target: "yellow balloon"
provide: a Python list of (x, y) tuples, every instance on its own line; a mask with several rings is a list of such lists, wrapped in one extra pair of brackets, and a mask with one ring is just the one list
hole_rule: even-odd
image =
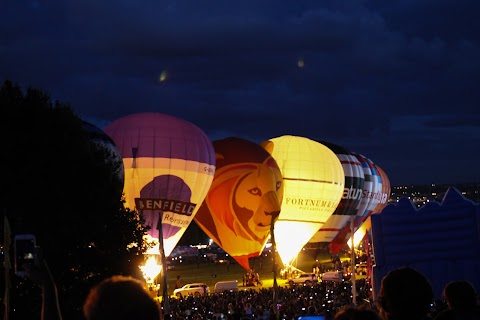
[(265, 141), (262, 145), (270, 152), (280, 168), (284, 181), (284, 194), (279, 217), (274, 226), (274, 234), (278, 253), (284, 264), (290, 264), (303, 247), (328, 219), (336, 209), (343, 195), (345, 177), (342, 165), (335, 153), (321, 143), (304, 137), (286, 135), (268, 140), (272, 142), (268, 148)]

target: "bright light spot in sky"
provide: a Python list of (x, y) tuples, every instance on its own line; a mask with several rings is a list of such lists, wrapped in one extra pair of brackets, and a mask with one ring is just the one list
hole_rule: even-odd
[(166, 71), (162, 71), (162, 72), (159, 77), (159, 81), (161, 82), (166, 81), (167, 77), (167, 73)]
[(303, 68), (305, 64), (303, 58), (301, 58), (297, 61), (297, 65), (299, 68)]

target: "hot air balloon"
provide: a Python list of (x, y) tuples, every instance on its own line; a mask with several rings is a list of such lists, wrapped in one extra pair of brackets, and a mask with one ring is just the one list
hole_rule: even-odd
[(194, 220), (208, 236), (248, 271), (250, 267), (248, 258), (260, 255), (266, 243), (270, 234), (271, 223), (275, 221), (278, 216), (283, 195), (283, 178), (277, 164), (270, 154), (261, 146), (253, 142), (241, 138), (232, 137), (212, 142), (216, 153), (216, 172), (210, 189)]
[(361, 201), (361, 203), (358, 210), (356, 220), (358, 224), (364, 221), (364, 217), (369, 216), (381, 201), (382, 191), (382, 183), (380, 175), (375, 164), (371, 160), (364, 156), (355, 152), (354, 154), (360, 162), (364, 170), (365, 180), (364, 184), (371, 184), (370, 192), (365, 194), (363, 198), (364, 202), (363, 206)]
[(96, 126), (88, 122), (83, 121), (82, 129), (86, 132), (91, 142), (108, 152), (109, 154), (108, 156), (115, 162), (119, 164), (116, 172), (113, 172), (112, 180), (115, 182), (113, 187), (118, 188), (118, 195), (119, 199), (122, 196), (124, 184), (124, 171), (122, 157), (119, 150), (112, 139), (102, 130)]
[[(115, 120), (105, 128), (105, 132), (112, 138), (120, 151), (124, 163), (125, 181), (124, 194), (127, 208), (136, 209), (144, 215), (146, 223), (152, 227), (149, 232), (152, 237), (158, 239), (160, 230), (163, 235), (163, 255), (168, 257), (195, 216), (209, 189), (215, 172), (215, 155), (212, 143), (202, 130), (188, 121), (160, 113), (137, 113)], [(162, 220), (158, 222), (161, 215)]]
[(349, 151), (342, 147), (335, 144), (323, 141), (319, 142), (331, 149), (338, 157), (342, 165), (345, 176), (345, 185), (342, 198), (336, 209), (330, 217), (314, 236), (308, 242), (326, 242), (330, 243), (338, 233), (351, 219), (351, 217), (356, 215), (357, 209), (361, 199), (364, 181), (364, 173), (361, 165), (358, 159)]
[[(373, 210), (362, 217), (360, 222), (360, 226), (354, 234), (354, 241), (353, 246), (357, 246), (363, 238), (365, 241), (365, 248), (367, 259), (367, 278), (371, 275), (372, 264), (370, 250), (370, 240), (371, 220), (371, 215), (374, 213), (380, 213), (387, 204), (390, 197), (391, 191), (391, 187), (389, 179), (387, 175), (384, 170), (375, 164), (376, 170), (380, 177), (382, 187), (380, 199), (377, 205)], [(347, 243), (351, 246), (350, 242)]]
[(388, 204), (388, 201), (390, 197), (391, 191), (391, 187), (389, 179), (387, 175), (383, 169), (377, 165), (375, 165), (376, 171), (380, 177), (381, 183), (381, 193), (379, 196), (379, 200), (376, 207), (372, 210), (364, 213), (364, 215), (360, 218), (359, 223), (360, 226), (354, 235), (355, 245), (365, 236), (366, 232), (371, 229), (371, 225), (370, 216), (374, 213), (378, 213), (382, 211), (384, 207)]
[(376, 166), (377, 170), (380, 176), (382, 185), (382, 194), (379, 202), (377, 206), (370, 215), (374, 213), (381, 212), (386, 205), (387, 205), (390, 198), (391, 192), (391, 184), (387, 174), (386, 173), (382, 168), (377, 165)]
[[(365, 219), (364, 217), (368, 216), (375, 208), (379, 204), (382, 197), (382, 187), (381, 178), (374, 163), (366, 157), (360, 154), (353, 152), (351, 153), (358, 159), (362, 166), (365, 178), (362, 195), (362, 198), (357, 208), (354, 224), (354, 232), (358, 229)], [(335, 255), (347, 244), (348, 239), (351, 238), (351, 223), (346, 223), (329, 245), (331, 253)]]
[(290, 264), (303, 247), (328, 219), (335, 210), (341, 199), (344, 189), (344, 172), (340, 161), (333, 151), (320, 143), (304, 137), (287, 135), (269, 139), (270, 144), (266, 147), (266, 142), (262, 143), (273, 156), (280, 168), (284, 181), (284, 194), (279, 217), (274, 226), (274, 234), (279, 255), (284, 264)]

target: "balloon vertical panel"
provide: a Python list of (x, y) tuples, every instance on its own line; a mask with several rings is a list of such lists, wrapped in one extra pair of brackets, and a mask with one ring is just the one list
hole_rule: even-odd
[(163, 219), (161, 223), (164, 243), (164, 250), (166, 257), (170, 254), (193, 219), (205, 197), (211, 184), (215, 170), (215, 155), (212, 143), (203, 131), (188, 121), (159, 113), (139, 113), (120, 118), (110, 124), (105, 130), (116, 143), (122, 155), (124, 163), (125, 179), (124, 193), (127, 207), (137, 210), (143, 214), (147, 224), (151, 226), (149, 233), (153, 238), (159, 238), (158, 221), (161, 212)]
[(365, 178), (365, 184), (370, 184), (371, 186), (370, 192), (362, 194), (362, 200), (365, 199), (365, 207), (361, 206), (357, 212), (356, 227), (358, 227), (373, 211), (380, 202), (382, 195), (382, 183), (380, 175), (375, 164), (368, 158), (360, 154), (354, 153), (361, 163), (364, 170)]
[(386, 173), (382, 168), (377, 165), (376, 164), (378, 175), (379, 173), (382, 183), (381, 199), (373, 211), (373, 213), (377, 213), (382, 211), (385, 206), (387, 205), (390, 198), (391, 192), (391, 186), (390, 181), (387, 174)]
[(359, 227), (355, 234), (355, 242), (359, 241), (363, 238), (367, 231), (371, 229), (371, 222), (370, 218), (373, 213), (380, 213), (387, 204), (390, 197), (391, 192), (391, 188), (389, 179), (387, 175), (383, 169), (376, 165), (376, 171), (380, 177), (382, 184), (382, 189), (379, 195), (379, 201), (375, 208), (371, 211), (362, 217), (361, 221), (358, 223)]
[(210, 238), (229, 254), (247, 270), (250, 269), (248, 258), (260, 255), (270, 233), (271, 222), (277, 220), (283, 195), (283, 178), (277, 164), (271, 155), (258, 144), (241, 138), (231, 137), (212, 142), (216, 153), (216, 172), (210, 189), (202, 205), (194, 218), (196, 222)]

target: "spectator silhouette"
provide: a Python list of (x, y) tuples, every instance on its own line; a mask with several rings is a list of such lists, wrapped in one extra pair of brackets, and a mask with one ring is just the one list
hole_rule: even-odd
[(154, 299), (144, 287), (141, 281), (132, 277), (118, 275), (107, 278), (91, 289), (83, 305), (83, 311), (84, 315), (87, 320), (113, 319), (118, 320), (136, 319), (141, 320), (158, 320), (163, 319), (161, 312), (159, 303)]
[(61, 320), (62, 316), (60, 308), (57, 288), (54, 279), (46, 262), (43, 258), (43, 255), (40, 247), (36, 247), (36, 259), (35, 264), (26, 264), (23, 266), (27, 272), (27, 276), (39, 286), (42, 290), (42, 303), (41, 320)]
[(477, 294), (473, 285), (466, 281), (452, 281), (445, 286), (443, 292), (444, 297), (449, 308), (440, 312), (435, 318), (435, 320), (454, 320), (458, 319), (465, 320), (476, 320), (480, 319), (480, 307), (477, 303)]
[(433, 298), (433, 290), (431, 284), (425, 276), (416, 270), (410, 267), (403, 267), (391, 271), (382, 279), (379, 293), (377, 298), (381, 316), (387, 320), (407, 319), (412, 320), (420, 320), (427, 319), (430, 311), (431, 305)]
[(177, 289), (181, 288), (181, 279), (180, 275), (177, 275), (175, 285), (175, 289)]
[(333, 319), (336, 320), (380, 320), (382, 319), (379, 314), (375, 311), (362, 306), (363, 307), (358, 307), (346, 306), (340, 310), (336, 313)]
[(307, 313), (311, 315), (314, 315), (318, 314), (317, 308), (313, 305), (309, 305), (311, 306), (308, 306)]

